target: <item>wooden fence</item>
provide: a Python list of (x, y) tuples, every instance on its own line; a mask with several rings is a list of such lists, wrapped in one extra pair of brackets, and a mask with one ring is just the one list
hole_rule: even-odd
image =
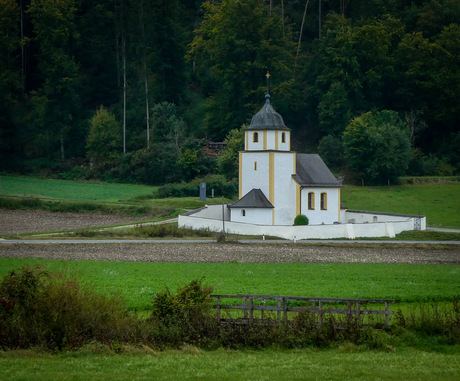
[[(384, 325), (389, 326), (390, 315), (394, 315), (394, 311), (390, 310), (390, 303), (396, 303), (400, 302), (396, 300), (378, 299), (351, 299), (283, 296), (263, 295), (237, 294), (239, 295), (211, 295), (216, 301), (215, 308), (218, 321), (231, 321), (246, 324), (256, 321), (262, 321), (270, 319), (275, 319), (280, 323), (292, 320), (292, 313), (299, 312), (307, 312), (311, 313), (317, 323), (322, 325), (325, 314), (346, 314), (348, 319), (356, 318), (356, 320), (361, 321), (362, 316), (373, 315), (384, 315)], [(223, 310), (231, 310), (237, 312), (227, 313), (227, 317), (222, 317)], [(226, 299), (230, 299), (232, 303), (223, 304)], [(239, 299), (241, 304), (235, 304)], [(368, 309), (369, 305), (374, 309)]]

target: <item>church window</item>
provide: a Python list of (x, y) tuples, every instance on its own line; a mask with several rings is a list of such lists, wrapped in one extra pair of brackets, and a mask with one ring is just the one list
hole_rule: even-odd
[(308, 210), (314, 210), (315, 208), (315, 196), (314, 192), (309, 192), (308, 195)]
[(243, 208), (242, 213), (243, 218), (246, 214), (246, 212)]
[(281, 142), (284, 143), (286, 142), (286, 135), (284, 131), (281, 135)]
[(259, 133), (255, 132), (253, 134), (253, 141), (254, 143), (258, 143), (259, 139), (258, 138), (258, 134)]
[(322, 194), (321, 192), (321, 210), (327, 210), (327, 193), (323, 192)]
[(254, 164), (254, 170), (257, 171), (257, 161), (255, 161)]

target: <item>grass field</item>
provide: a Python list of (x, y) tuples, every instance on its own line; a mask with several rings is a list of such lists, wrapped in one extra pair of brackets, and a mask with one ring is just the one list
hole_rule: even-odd
[[(198, 208), (204, 205), (197, 197), (158, 199), (150, 198), (157, 187), (139, 185), (117, 184), (85, 183), (61, 180), (53, 180), (15, 176), (1, 176), (0, 196), (13, 196), (23, 198), (37, 197), (41, 199), (54, 201), (83, 202), (106, 204), (116, 204), (130, 206), (141, 206), (180, 210)], [(460, 183), (451, 183), (449, 184), (420, 184), (384, 187), (367, 187), (345, 186), (342, 191), (342, 203), (350, 209), (426, 215), (428, 226), (460, 229)], [(208, 199), (206, 203), (221, 202), (220, 199)]]
[(92, 284), (96, 291), (108, 294), (119, 293), (126, 299), (129, 308), (141, 311), (150, 310), (152, 296), (168, 287), (173, 291), (195, 279), (205, 276), (205, 283), (214, 287), (214, 292), (220, 294), (235, 294), (239, 293), (323, 297), (352, 298), (377, 298), (398, 299), (407, 303), (415, 303), (437, 301), (448, 301), (460, 294), (460, 266), (442, 265), (364, 264), (312, 264), (300, 263), (296, 264), (244, 263), (156, 263), (60, 261), (0, 258), (0, 276), (4, 276), (10, 271), (28, 264), (37, 264), (46, 265), (49, 270), (75, 276), (83, 282)]
[(166, 351), (161, 353), (116, 355), (104, 348), (99, 348), (100, 354), (94, 354), (84, 349), (79, 352), (56, 355), (36, 354), (30, 351), (0, 352), (0, 372), (3, 380), (45, 380), (104, 380), (108, 379), (125, 380), (229, 380), (341, 380), (458, 380), (460, 376), (460, 357), (458, 348), (451, 348), (452, 352), (444, 353), (430, 352), (409, 348), (402, 348), (394, 352), (370, 351), (362, 351), (352, 346), (346, 346), (330, 350), (301, 350), (281, 351), (277, 350), (255, 351), (242, 351), (220, 350), (208, 352), (202, 352), (194, 348), (186, 348), (181, 351)]
[(0, 194), (5, 194), (29, 197), (33, 197), (46, 198), (60, 200), (85, 201), (115, 202), (134, 198), (142, 196), (151, 196), (156, 187), (139, 185), (104, 183), (87, 183), (62, 180), (41, 179), (29, 177), (11, 176), (1, 176), (1, 181)]
[[(56, 180), (17, 176), (0, 176), (0, 199), (2, 195), (8, 208), (42, 208), (54, 211), (96, 211), (137, 215), (152, 214), (156, 217), (162, 217), (157, 214), (163, 213), (165, 217), (181, 213), (188, 209), (193, 209), (203, 207), (205, 202), (200, 201), (198, 197), (193, 197), (158, 199), (152, 197), (158, 187), (141, 185), (106, 183), (87, 183), (64, 180)], [(208, 199), (206, 203), (210, 204), (214, 202), (221, 203), (222, 199)], [(28, 202), (21, 204), (20, 200), (30, 201), (38, 200), (40, 203)], [(131, 207), (133, 213), (128, 213)]]
[(460, 228), (460, 184), (454, 183), (452, 184), (423, 184), (407, 185), (391, 187), (367, 187), (345, 186), (342, 191), (342, 203), (350, 209), (357, 210), (364, 210), (410, 214), (423, 215), (427, 216), (427, 224), (434, 227), (453, 228)]

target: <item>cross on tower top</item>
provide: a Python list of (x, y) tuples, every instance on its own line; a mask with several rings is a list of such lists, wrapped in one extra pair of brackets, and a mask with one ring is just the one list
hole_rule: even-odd
[(265, 75), (267, 79), (267, 95), (269, 95), (269, 79), (271, 76), (268, 70), (266, 74), (267, 75)]

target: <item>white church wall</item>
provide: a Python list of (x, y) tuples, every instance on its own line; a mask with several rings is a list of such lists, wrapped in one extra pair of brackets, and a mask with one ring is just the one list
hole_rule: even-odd
[(239, 222), (247, 224), (266, 225), (271, 224), (272, 220), (272, 213), (273, 209), (269, 208), (231, 208), (231, 218), (232, 222)]
[(292, 174), (295, 173), (295, 166), (296, 154), (291, 152), (281, 153), (275, 152), (274, 154), (274, 164), (273, 183), (274, 193), (273, 198), (275, 207), (274, 216), (274, 225), (292, 225), (296, 215), (296, 185), (292, 178)]
[[(308, 217), (310, 225), (331, 224), (335, 222), (339, 222), (340, 210), (340, 205), (339, 188), (304, 188), (301, 192), (301, 213)], [(308, 210), (308, 193), (314, 192), (315, 206), (315, 210)], [(327, 193), (327, 210), (321, 210), (321, 193)], [(340, 219), (341, 223), (346, 221), (341, 218)]]
[[(356, 224), (344, 224), (304, 226), (279, 226), (250, 224), (225, 221), (225, 232), (229, 234), (244, 235), (261, 235), (272, 236), (290, 240), (315, 239), (326, 239), (345, 238), (349, 239), (360, 238), (385, 237), (394, 237), (394, 235), (407, 230), (413, 230), (413, 226), (410, 221), (372, 223)], [(179, 218), (179, 227), (195, 229), (208, 229), (211, 231), (222, 232), (222, 221), (212, 219), (181, 215)]]
[(253, 152), (242, 152), (240, 167), (242, 179), (240, 183), (241, 189), (241, 193), (240, 197), (242, 197), (253, 189), (260, 189), (268, 199), (269, 195), (269, 153)]

